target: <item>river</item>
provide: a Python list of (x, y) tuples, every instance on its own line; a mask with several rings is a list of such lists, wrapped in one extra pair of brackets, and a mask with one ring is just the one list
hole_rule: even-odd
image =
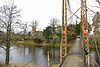
[[(30, 63), (34, 65), (34, 67), (47, 67), (47, 51), (50, 50), (50, 57), (51, 55), (50, 62), (52, 64), (59, 63), (59, 48), (49, 49), (51, 48), (47, 49), (49, 47), (32, 47), (18, 46), (13, 46), (11, 47), (10, 56), (10, 63), (13, 64), (23, 64), (24, 65)], [(5, 54), (0, 54), (0, 62), (3, 62), (4, 64), (5, 60)], [(0, 52), (4, 52), (5, 51), (1, 48), (0, 47)]]
[[(18, 46), (13, 46), (11, 47), (10, 56), (10, 63), (13, 64), (18, 64), (16, 65), (20, 64), (24, 64), (22, 65), (29, 64), (30, 63), (34, 65), (34, 67), (47, 67), (47, 63), (48, 65), (47, 60), (47, 52), (49, 49), (50, 53), (50, 64), (53, 65), (51, 64), (55, 64), (59, 63), (59, 49), (60, 48), (56, 47), (52, 49), (49, 47), (50, 48), (46, 47), (32, 47)], [(0, 62), (4, 63), (5, 61), (5, 54), (1, 54), (1, 52), (3, 52), (5, 51), (1, 48), (0, 47)], [(95, 51), (95, 49), (91, 49), (91, 54), (96, 61), (98, 61), (97, 55)], [(100, 53), (100, 48), (99, 51)], [(96, 65), (94, 66), (96, 67)]]
[[(98, 65), (99, 65), (99, 67), (100, 67), (100, 55), (98, 59), (98, 55), (97, 55), (97, 52), (95, 48), (94, 49), (92, 48), (90, 53), (91, 53), (92, 60), (91, 61), (93, 63), (93, 67), (98, 67)], [(98, 48), (99, 54), (100, 54), (100, 48)], [(97, 62), (97, 64), (95, 62)], [(97, 65), (97, 64), (99, 64)]]

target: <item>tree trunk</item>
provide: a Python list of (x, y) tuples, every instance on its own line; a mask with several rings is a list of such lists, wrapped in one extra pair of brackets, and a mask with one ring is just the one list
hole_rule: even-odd
[(9, 61), (10, 51), (10, 36), (9, 35), (11, 34), (7, 33), (7, 38), (6, 51), (6, 60), (5, 64), (9, 65)]
[(6, 60), (5, 64), (8, 65), (9, 65), (9, 61), (10, 57), (9, 59), (10, 52), (10, 48), (9, 44), (7, 44), (6, 51)]
[(8, 24), (7, 33), (6, 37), (7, 35), (7, 37), (6, 50), (6, 60), (5, 64), (8, 65), (9, 65), (10, 55), (10, 45), (11, 37), (10, 39), (11, 35), (11, 24), (12, 23)]

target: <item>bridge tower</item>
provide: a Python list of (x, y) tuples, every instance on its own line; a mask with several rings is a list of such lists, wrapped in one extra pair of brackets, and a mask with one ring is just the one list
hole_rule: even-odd
[(80, 25), (81, 29), (81, 44), (83, 45), (84, 53), (84, 59), (87, 64), (87, 67), (90, 67), (90, 56), (89, 43), (89, 38), (88, 25), (87, 15), (87, 11), (86, 0), (81, 0), (81, 27)]
[(62, 0), (62, 20), (61, 33), (61, 39), (60, 52), (60, 63), (62, 63), (65, 58), (67, 54), (67, 0)]

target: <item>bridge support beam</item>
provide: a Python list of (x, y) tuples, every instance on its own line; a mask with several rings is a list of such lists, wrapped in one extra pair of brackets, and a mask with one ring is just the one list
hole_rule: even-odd
[(61, 39), (60, 52), (60, 63), (62, 63), (65, 58), (67, 54), (67, 0), (62, 0), (62, 21), (61, 34)]
[(90, 67), (90, 56), (89, 43), (89, 38), (88, 25), (87, 17), (87, 13), (86, 0), (81, 0), (81, 27), (80, 25), (81, 29), (81, 45), (83, 43), (84, 54), (84, 58), (85, 62), (86, 63), (88, 67)]

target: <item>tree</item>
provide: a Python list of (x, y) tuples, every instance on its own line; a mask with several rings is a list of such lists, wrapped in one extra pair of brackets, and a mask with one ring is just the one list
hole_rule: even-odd
[(54, 40), (55, 42), (56, 36), (56, 32), (58, 24), (58, 21), (60, 21), (56, 18), (54, 18), (50, 20), (51, 22), (50, 21), (50, 25), (52, 28), (52, 42), (53, 46), (55, 44)]
[(54, 18), (50, 20), (50, 25), (52, 28), (52, 32), (54, 35), (56, 31), (55, 31), (58, 25), (59, 20), (56, 18)]
[(33, 20), (30, 26), (32, 27), (32, 32), (33, 40), (35, 38), (36, 30), (38, 26), (39, 23), (36, 19), (35, 21)]
[(92, 24), (94, 28), (94, 33), (97, 34), (100, 32), (99, 27), (100, 29), (100, 13), (98, 12), (94, 15), (93, 20), (93, 24)]
[(33, 20), (30, 26), (32, 26), (32, 30), (34, 28), (36, 30), (38, 26), (39, 23), (36, 19), (35, 21)]
[(79, 35), (80, 35), (80, 24), (76, 24), (76, 34)]
[(98, 12), (94, 15), (93, 20), (93, 24), (92, 24), (94, 28), (94, 33), (98, 46), (100, 44), (99, 40), (100, 42), (100, 13)]
[(9, 4), (6, 4), (0, 7), (0, 20), (1, 28), (5, 30), (6, 31), (5, 44), (5, 48), (3, 44), (3, 46), (0, 45), (6, 52), (6, 59), (5, 64), (9, 65), (10, 56), (10, 52), (11, 40), (11, 33), (13, 29), (13, 26), (17, 23), (18, 23), (19, 18), (18, 17), (20, 16), (19, 12), (20, 14), (20, 10), (18, 10), (16, 4), (15, 6), (14, 1), (10, 1), (10, 2), (7, 3)]
[(98, 0), (95, 1), (99, 3), (100, 6), (100, 1)]
[(25, 41), (25, 36), (27, 35), (25, 35), (27, 31), (27, 22), (24, 24), (25, 23), (21, 24), (21, 26), (23, 30), (23, 38)]
[(54, 40), (60, 39), (60, 26), (58, 25), (58, 21), (60, 21), (56, 18), (54, 18), (50, 20), (50, 26), (46, 27), (47, 28), (43, 31), (43, 35), (46, 40), (46, 42), (50, 44), (51, 42), (54, 46), (54, 42), (55, 43), (57, 42)]
[(76, 34), (78, 33), (76, 29), (80, 27), (75, 27), (78, 25), (70, 24), (67, 26), (67, 41), (69, 42), (76, 38)]
[(46, 40), (46, 42), (50, 44), (50, 43), (52, 39), (52, 28), (53, 27), (50, 26), (46, 27), (45, 31), (44, 29), (43, 31), (43, 35)]

